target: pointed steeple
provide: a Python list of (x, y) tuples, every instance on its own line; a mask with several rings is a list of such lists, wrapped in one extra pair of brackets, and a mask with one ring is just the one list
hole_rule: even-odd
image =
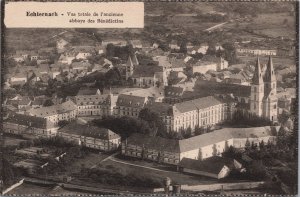
[(272, 82), (276, 81), (276, 79), (274, 71), (273, 64), (271, 56), (269, 56), (269, 59), (267, 65), (265, 76), (264, 80), (266, 81), (264, 82)]
[(257, 57), (257, 60), (254, 73), (252, 80), (252, 83), (256, 85), (262, 84), (263, 83), (263, 79), (262, 74), (261, 67), (259, 59), (259, 57)]
[(133, 62), (132, 61), (131, 56), (128, 57), (127, 65), (129, 66), (133, 66)]

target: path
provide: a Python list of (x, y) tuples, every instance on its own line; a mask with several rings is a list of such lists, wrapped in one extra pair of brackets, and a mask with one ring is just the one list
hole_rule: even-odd
[(229, 22), (225, 22), (218, 24), (204, 30), (204, 31), (208, 31), (208, 32), (221, 27), (222, 26), (228, 23)]
[(169, 172), (167, 173), (171, 172), (175, 172), (174, 171), (170, 171), (164, 170), (159, 169), (146, 166), (139, 165), (130, 163), (123, 161), (120, 160), (115, 158), (113, 159), (114, 158), (109, 158), (110, 160), (115, 162), (120, 163), (127, 165), (138, 167), (152, 170), (163, 172)]
[(89, 168), (92, 169), (96, 167), (98, 167), (96, 166), (109, 159), (110, 159), (116, 155), (120, 153), (119, 152), (115, 152), (117, 153), (114, 153), (107, 157), (102, 160), (91, 167)]

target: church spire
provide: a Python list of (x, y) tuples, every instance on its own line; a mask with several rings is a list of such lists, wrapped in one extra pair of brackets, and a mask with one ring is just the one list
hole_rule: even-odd
[(252, 80), (252, 83), (256, 85), (262, 84), (263, 82), (261, 67), (259, 59), (259, 57), (257, 57), (257, 60), (254, 73)]
[(275, 75), (274, 73), (273, 62), (271, 56), (269, 56), (269, 59), (267, 65), (265, 76), (265, 82), (272, 82), (276, 81)]

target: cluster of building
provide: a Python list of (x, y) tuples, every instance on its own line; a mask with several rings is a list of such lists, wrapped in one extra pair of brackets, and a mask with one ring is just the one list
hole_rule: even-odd
[[(276, 51), (237, 48), (239, 54), (270, 55), (267, 65), (261, 64), (259, 58), (254, 66), (242, 64), (231, 65), (222, 57), (211, 56), (206, 54), (209, 48), (208, 44), (203, 44), (198, 47), (188, 42), (186, 46), (187, 50), (185, 54), (181, 54), (181, 45), (175, 41), (169, 43), (170, 52), (161, 51), (156, 42), (151, 46), (144, 46), (142, 42), (138, 40), (125, 41), (121, 39), (104, 40), (101, 45), (91, 46), (72, 46), (65, 39), (59, 39), (55, 49), (59, 56), (54, 64), (49, 65), (46, 57), (30, 52), (19, 52), (12, 57), (19, 63), (26, 61), (36, 61), (37, 65), (34, 69), (20, 68), (10, 73), (7, 77), (7, 81), (10, 85), (23, 84), (29, 81), (42, 82), (47, 86), (49, 78), (64, 81), (76, 80), (95, 72), (107, 72), (113, 68), (118, 69), (123, 78), (132, 82), (132, 87), (114, 88), (99, 90), (95, 84), (90, 87), (82, 87), (75, 96), (68, 96), (67, 98), (45, 97), (34, 98), (18, 95), (5, 101), (4, 106), (6, 110), (10, 112), (3, 122), (3, 132), (19, 135), (30, 138), (35, 137), (49, 137), (58, 136), (82, 146), (104, 151), (113, 151), (120, 147), (123, 155), (132, 157), (141, 158), (166, 164), (177, 165), (181, 171), (218, 178), (222, 178), (228, 175), (232, 162), (223, 161), (223, 165), (216, 165), (213, 171), (205, 170), (213, 160), (218, 164), (220, 157), (230, 146), (240, 149), (244, 149), (246, 144), (275, 143), (279, 127), (272, 126), (248, 128), (224, 128), (200, 135), (180, 140), (137, 134), (133, 134), (126, 139), (122, 139), (119, 135), (108, 129), (95, 127), (87, 123), (83, 124), (77, 122), (83, 117), (100, 118), (107, 116), (121, 117), (126, 116), (138, 118), (141, 110), (146, 108), (158, 114), (168, 132), (179, 132), (190, 129), (192, 133), (198, 128), (211, 127), (232, 118), (233, 113), (238, 109), (242, 109), (275, 122), (282, 109), (289, 109), (290, 105), (282, 98), (289, 99), (277, 87), (277, 80), (278, 72), (275, 73), (271, 56), (276, 55)], [(130, 43), (136, 52), (129, 54), (127, 61), (119, 59), (114, 64), (105, 58), (106, 48), (109, 44), (122, 47)], [(102, 55), (102, 63), (90, 63), (89, 58)], [(207, 91), (199, 85), (203, 82), (211, 82), (212, 86)], [(220, 51), (226, 50), (217, 43), (215, 50)], [(233, 164), (240, 170), (240, 166), (236, 160)], [(197, 58), (195, 54), (201, 54), (204, 58)], [(60, 124), (68, 122), (65, 127)], [(45, 104), (46, 100), (52, 104)]]

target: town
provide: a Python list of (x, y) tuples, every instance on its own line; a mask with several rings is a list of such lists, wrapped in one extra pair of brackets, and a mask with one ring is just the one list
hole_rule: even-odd
[[(224, 12), (212, 11), (194, 15), (171, 15), (159, 25), (162, 15), (145, 15), (146, 25), (142, 30), (60, 29), (46, 31), (33, 29), (23, 30), (35, 41), (22, 47), (13, 44), (21, 41), (16, 39), (17, 30), (8, 29), (6, 33), (8, 41), (4, 57), (2, 84), (3, 151), (4, 159), (2, 166), (5, 170), (1, 185), (3, 194), (16, 194), (27, 189), (32, 194), (43, 192), (47, 194), (148, 194), (152, 193), (217, 194), (295, 194), (297, 187), (297, 101), (296, 78), (297, 74), (295, 40), (288, 36), (268, 36), (245, 27), (244, 34), (236, 31), (246, 24), (252, 24), (256, 16), (231, 15)], [(186, 17), (201, 21), (216, 20), (214, 24), (197, 32), (188, 30), (189, 23), (181, 29), (174, 24)], [(289, 9), (282, 24), (287, 26), (295, 11)], [(166, 27), (169, 20), (174, 26)], [(146, 10), (154, 8), (146, 4)]]

